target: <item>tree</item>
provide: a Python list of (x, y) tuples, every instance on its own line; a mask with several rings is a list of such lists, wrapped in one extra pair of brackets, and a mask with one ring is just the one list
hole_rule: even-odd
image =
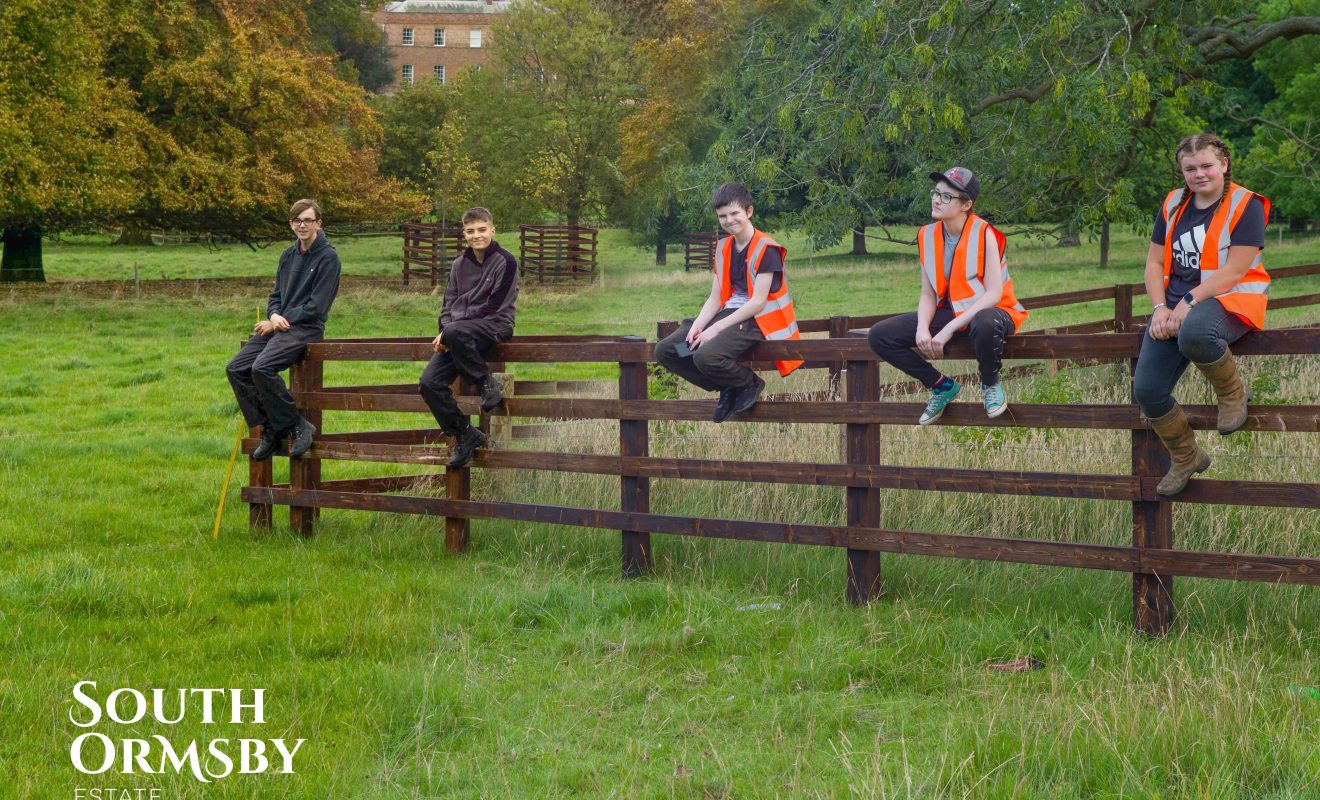
[[(544, 205), (562, 214), (570, 225), (578, 225), (584, 216), (600, 214), (624, 188), (618, 165), (620, 123), (637, 96), (635, 65), (614, 14), (593, 0), (544, 0), (516, 3), (492, 30), (494, 59), (487, 70), (501, 81), (502, 112), (479, 118), (484, 134), (494, 138), (535, 136), (535, 146), (525, 164), (487, 165), (522, 173), (525, 187)], [(466, 84), (471, 89), (490, 85), (481, 79)], [(484, 101), (492, 94), (472, 99)]]
[(130, 208), (136, 196), (133, 174), (145, 163), (145, 155), (135, 141), (143, 128), (140, 118), (130, 110), (132, 94), (121, 82), (105, 77), (99, 67), (107, 46), (95, 30), (106, 5), (98, 0), (74, 4), (44, 0), (10, 0), (0, 6), (0, 187), (0, 235), (3, 239), (0, 281), (44, 280), (41, 258), (41, 237), (44, 230), (92, 226), (112, 220)]
[(1195, 127), (1193, 100), (1206, 94), (1206, 79), (1217, 64), (1249, 57), (1270, 41), (1320, 33), (1320, 18), (1295, 16), (1266, 24), (1238, 13), (1252, 4), (1235, 0), (1210, 0), (1197, 4), (1148, 0), (1078, 0), (1055, 4), (948, 3), (937, 0), (821, 0), (804, 19), (760, 23), (743, 52), (724, 105), (725, 133), (714, 149), (712, 171), (749, 170), (774, 189), (806, 188), (808, 200), (801, 223), (819, 243), (833, 243), (857, 223), (858, 212), (869, 218), (914, 221), (922, 216), (927, 172), (957, 162), (984, 175), (981, 212), (1053, 231), (1100, 228), (1105, 221), (1139, 223), (1148, 219), (1149, 208), (1134, 201), (1150, 182), (1167, 183), (1167, 171), (1140, 172), (1154, 164), (1147, 154), (1169, 149), (1168, 135)]
[(371, 18), (371, 13), (384, 5), (383, 0), (311, 0), (306, 16), (312, 36), (317, 43), (314, 48), (318, 53), (336, 55), (335, 70), (337, 75), (347, 81), (356, 83), (371, 92), (379, 92), (392, 81), (392, 68), (382, 32)]
[[(1253, 62), (1258, 73), (1270, 82), (1274, 96), (1258, 110), (1237, 105), (1230, 112), (1234, 118), (1253, 127), (1250, 147), (1241, 161), (1240, 180), (1271, 198), (1277, 215), (1284, 217), (1320, 219), (1320, 47), (1313, 38), (1275, 43), (1264, 49)], [(1297, 0), (1289, 3), (1275, 2), (1263, 4), (1261, 16), (1274, 23), (1302, 6), (1308, 12), (1320, 15), (1320, 0)]]
[(433, 147), (435, 134), (448, 120), (453, 109), (460, 106), (461, 101), (453, 87), (427, 78), (402, 87), (394, 95), (382, 95), (372, 99), (371, 104), (379, 117), (383, 135), (380, 163), (382, 173), (409, 182), (412, 186), (420, 188), (428, 185), (427, 154)]
[(182, 5), (164, 0), (117, 0), (113, 45), (104, 66), (108, 75), (134, 88), (136, 108), (149, 125), (143, 144), (151, 167), (138, 173), (140, 192), (133, 210), (135, 219), (154, 226), (226, 234), (241, 239), (284, 232), (284, 216), (288, 203), (301, 196), (316, 196), (335, 222), (406, 219), (424, 209), (425, 199), (405, 191), (399, 181), (378, 175), (381, 130), (360, 88), (335, 76), (333, 58), (309, 54), (307, 22), (297, 1), (230, 0), (214, 4)]

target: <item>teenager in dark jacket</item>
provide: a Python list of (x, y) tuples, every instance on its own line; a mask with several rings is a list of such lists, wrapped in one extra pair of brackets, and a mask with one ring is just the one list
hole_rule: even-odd
[(459, 375), (476, 386), (481, 396), (483, 412), (491, 412), (502, 402), (502, 385), (489, 371), (483, 353), (496, 343), (508, 341), (513, 334), (518, 286), (517, 259), (494, 241), (495, 229), (491, 213), (486, 208), (471, 208), (462, 217), (463, 234), (468, 247), (451, 265), (439, 325), (439, 333), (433, 341), (434, 355), (421, 376), (419, 390), (442, 430), (456, 439), (450, 468), (464, 467), (477, 449), (486, 443), (486, 437), (458, 407), (449, 386)]
[(279, 373), (302, 359), (308, 343), (323, 338), (328, 314), (337, 293), (340, 276), (340, 259), (323, 232), (321, 210), (316, 201), (302, 198), (290, 208), (290, 226), (297, 239), (279, 258), (275, 287), (268, 301), (267, 318), (255, 324), (254, 333), (227, 366), (227, 375), (248, 425), (262, 427), (261, 441), (250, 457), (258, 461), (269, 459), (285, 439), (289, 440), (289, 457), (300, 458), (311, 446), (315, 427), (298, 413), (293, 399)]

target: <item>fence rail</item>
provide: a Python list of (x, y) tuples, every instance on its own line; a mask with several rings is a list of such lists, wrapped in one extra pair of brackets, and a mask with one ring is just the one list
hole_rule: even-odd
[[(270, 524), (272, 505), (289, 505), (292, 527), (308, 536), (321, 507), (444, 516), (448, 546), (458, 551), (467, 543), (470, 519), (497, 519), (620, 530), (623, 574), (640, 575), (651, 567), (651, 533), (838, 547), (847, 551), (847, 596), (853, 603), (868, 603), (880, 590), (880, 554), (886, 552), (1108, 570), (1132, 573), (1135, 627), (1151, 634), (1165, 633), (1173, 616), (1173, 576), (1185, 576), (1320, 585), (1320, 558), (1175, 550), (1172, 503), (1320, 509), (1320, 483), (1195, 479), (1174, 502), (1154, 494), (1167, 462), (1163, 447), (1133, 405), (1014, 404), (1011, 414), (991, 420), (970, 404), (952, 404), (941, 424), (1118, 430), (1130, 437), (1130, 471), (1124, 475), (912, 467), (880, 463), (880, 425), (912, 425), (920, 404), (881, 401), (878, 364), (865, 342), (854, 338), (761, 343), (748, 356), (756, 362), (801, 358), (821, 365), (846, 364), (843, 400), (763, 401), (733, 422), (843, 425), (845, 442), (843, 464), (656, 457), (650, 454), (650, 420), (709, 420), (713, 400), (647, 400), (647, 374), (654, 344), (640, 339), (515, 340), (497, 346), (499, 362), (618, 364), (617, 398), (511, 397), (500, 414), (546, 420), (601, 419), (619, 420), (618, 455), (512, 450), (479, 452), (475, 469), (518, 469), (618, 476), (621, 502), (613, 510), (471, 498), (470, 468), (429, 475), (320, 481), (322, 459), (437, 466), (449, 458), (437, 429), (322, 434), (307, 457), (293, 463), (288, 484), (273, 486), (269, 462), (252, 462), (244, 495), (253, 525)], [(973, 535), (967, 532), (893, 530), (880, 526), (881, 489), (1092, 499), (1132, 504), (1132, 546)], [(649, 483), (656, 478), (841, 487), (846, 497), (844, 520), (836, 525), (681, 516), (652, 512)], [(431, 355), (428, 340), (315, 342), (292, 378), (299, 404), (319, 427), (324, 410), (425, 413), (426, 407), (411, 385), (325, 387), (322, 374), (327, 361), (424, 361)], [(1130, 361), (1139, 354), (1140, 332), (1048, 335), (1010, 338), (1004, 357)], [(1300, 328), (1251, 333), (1233, 348), (1242, 356), (1320, 353), (1320, 328)], [(1253, 405), (1245, 430), (1320, 433), (1320, 405)], [(445, 484), (443, 498), (397, 495), (419, 481)], [(1194, 428), (1215, 429), (1214, 406), (1187, 407)], [(947, 358), (971, 358), (970, 342), (952, 343)], [(478, 398), (459, 397), (460, 408), (479, 414)]]

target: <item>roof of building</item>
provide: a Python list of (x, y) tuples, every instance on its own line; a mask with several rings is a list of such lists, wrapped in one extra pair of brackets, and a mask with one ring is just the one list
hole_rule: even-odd
[(498, 14), (507, 11), (511, 0), (403, 0), (399, 2), (390, 2), (382, 9), (384, 13), (458, 13), (481, 14)]

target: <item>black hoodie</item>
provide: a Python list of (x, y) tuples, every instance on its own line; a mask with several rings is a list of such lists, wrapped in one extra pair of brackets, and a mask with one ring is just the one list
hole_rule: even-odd
[(314, 327), (323, 331), (329, 311), (337, 293), (340, 276), (340, 260), (334, 247), (329, 244), (323, 231), (318, 231), (317, 237), (306, 253), (300, 252), (300, 244), (296, 241), (286, 249), (280, 257), (274, 290), (269, 298), (267, 315), (280, 314), (293, 326)]

